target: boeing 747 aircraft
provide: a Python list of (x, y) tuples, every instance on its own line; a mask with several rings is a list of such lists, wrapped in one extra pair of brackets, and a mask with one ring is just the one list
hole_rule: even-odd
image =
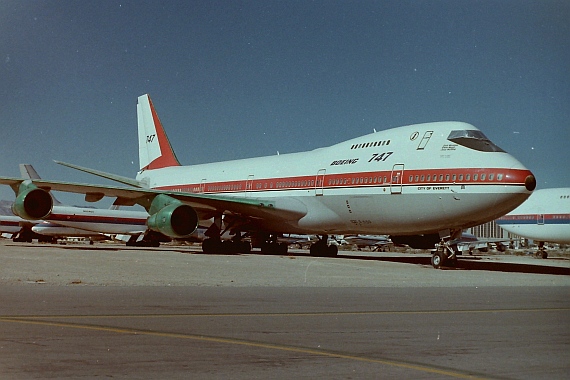
[[(253, 246), (268, 251), (285, 253), (288, 247), (276, 240), (283, 233), (316, 234), (321, 237), (310, 248), (312, 256), (336, 256), (337, 246), (327, 244), (328, 234), (385, 234), (411, 245), (433, 248), (434, 244), (441, 242), (431, 262), (437, 268), (447, 260), (455, 260), (455, 252), (447, 243), (460, 235), (462, 230), (497, 218), (514, 209), (529, 197), (536, 184), (533, 174), (517, 160), (496, 145), (474, 126), (461, 122), (439, 122), (413, 125), (380, 131), (313, 151), (182, 167), (175, 155), (149, 96), (141, 95), (137, 105), (140, 169), (135, 180), (88, 169), (83, 170), (109, 178), (131, 186), (121, 187), (0, 177), (0, 183), (11, 185), (18, 193), (14, 210), (25, 219), (43, 219), (53, 210), (49, 190), (67, 191), (86, 194), (86, 201), (96, 201), (105, 196), (116, 197), (115, 204), (122, 205), (140, 204), (149, 211), (148, 228), (174, 238), (189, 236), (201, 224), (211, 223), (202, 248), (204, 252), (249, 252), (252, 246), (242, 238), (249, 235)], [(229, 230), (235, 238), (223, 242), (220, 236)]]
[(526, 238), (531, 239), (537, 242), (539, 247), (537, 255), (547, 259), (548, 255), (544, 246), (545, 242), (565, 244), (570, 244), (570, 188), (553, 188), (551, 189), (543, 189), (535, 191), (524, 203), (511, 212), (497, 220), (497, 224), (502, 228), (507, 231)]

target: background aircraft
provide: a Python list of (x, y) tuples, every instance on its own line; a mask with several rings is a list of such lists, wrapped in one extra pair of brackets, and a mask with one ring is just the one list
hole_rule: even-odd
[[(103, 209), (69, 206), (64, 206), (50, 193), (53, 204), (51, 212), (40, 222), (32, 222), (18, 216), (5, 216), (0, 218), (3, 224), (2, 231), (8, 229), (8, 223), (13, 231), (16, 227), (16, 224), (20, 226), (19, 231), (15, 233), (14, 241), (31, 241), (36, 238), (41, 241), (53, 241), (53, 239), (68, 237), (88, 237), (92, 239), (100, 239), (105, 235), (123, 234), (129, 236), (128, 245), (148, 245), (157, 246), (160, 241), (170, 241), (164, 236), (147, 230), (146, 225), (148, 214), (144, 211), (120, 210), (116, 205), (109, 209)], [(20, 173), (23, 178), (31, 180), (40, 180), (40, 177), (31, 164), (20, 164)]]
[(337, 240), (343, 244), (356, 245), (359, 250), (369, 247), (371, 250), (375, 251), (384, 250), (388, 246), (393, 244), (389, 237), (385, 235), (351, 235), (337, 236)]
[(539, 248), (537, 254), (546, 259), (548, 255), (544, 246), (544, 242), (549, 242), (563, 244), (570, 244), (570, 188), (553, 188), (551, 189), (543, 189), (535, 191), (524, 203), (511, 212), (497, 220), (497, 224), (506, 231), (533, 240), (538, 243)]
[[(253, 245), (265, 250), (286, 253), (287, 245), (277, 241), (283, 233), (316, 234), (321, 238), (311, 246), (311, 255), (336, 255), (338, 247), (327, 243), (329, 234), (384, 234), (399, 237), (410, 245), (422, 243), (429, 246), (442, 241), (440, 248), (434, 256), (433, 264), (440, 267), (446, 259), (455, 259), (455, 252), (446, 244), (461, 234), (462, 229), (492, 220), (515, 208), (525, 200), (536, 186), (535, 177), (522, 164), (493, 143), (474, 126), (460, 122), (427, 123), (395, 128), (363, 136), (328, 147), (305, 152), (190, 166), (180, 166), (148, 95), (138, 98), (139, 156), (140, 170), (135, 180), (114, 177), (130, 187), (79, 184), (54, 181), (25, 181), (15, 178), (1, 177), (0, 182), (11, 186), (19, 193), (14, 208), (19, 215), (28, 219), (41, 219), (50, 215), (51, 199), (46, 189), (84, 193), (87, 201), (96, 201), (105, 196), (116, 197), (115, 205), (141, 204), (150, 214), (147, 223), (149, 229), (174, 238), (191, 236), (200, 221), (213, 221), (206, 233), (207, 237), (202, 246), (204, 252), (248, 252), (252, 247), (242, 238), (248, 235)], [(236, 238), (223, 242), (220, 236), (229, 230)]]

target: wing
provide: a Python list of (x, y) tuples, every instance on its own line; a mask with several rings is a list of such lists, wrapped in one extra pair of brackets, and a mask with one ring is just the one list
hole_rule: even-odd
[(11, 186), (15, 193), (19, 194), (22, 184), (28, 185), (32, 184), (36, 187), (48, 191), (58, 191), (85, 194), (85, 200), (89, 202), (95, 202), (105, 197), (116, 197), (114, 204), (121, 205), (131, 205), (140, 204), (151, 214), (151, 206), (156, 197), (162, 194), (181, 202), (192, 207), (196, 212), (201, 220), (206, 220), (221, 214), (234, 214), (245, 218), (263, 220), (274, 222), (298, 220), (308, 213), (306, 207), (301, 201), (289, 198), (273, 198), (269, 200), (257, 198), (234, 197), (180, 192), (164, 191), (140, 188), (134, 188), (87, 184), (31, 179), (0, 177), (0, 184)]

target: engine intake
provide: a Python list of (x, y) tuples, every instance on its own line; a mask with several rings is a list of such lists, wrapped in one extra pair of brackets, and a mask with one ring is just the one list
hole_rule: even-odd
[(155, 197), (149, 210), (150, 216), (147, 221), (147, 227), (153, 231), (159, 232), (171, 238), (184, 238), (189, 236), (197, 229), (198, 223), (198, 216), (196, 212), (192, 207), (172, 198), (162, 194)]
[(16, 199), (12, 206), (12, 212), (16, 215), (27, 220), (37, 220), (46, 218), (52, 213), (53, 201), (50, 193), (38, 187), (31, 183), (24, 181), (20, 186)]

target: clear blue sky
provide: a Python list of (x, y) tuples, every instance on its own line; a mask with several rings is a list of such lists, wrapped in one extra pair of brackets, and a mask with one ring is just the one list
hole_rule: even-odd
[[(105, 181), (53, 164), (56, 159), (132, 177), (138, 169), (136, 125), (136, 97), (149, 92), (182, 164), (191, 164), (309, 150), (371, 132), (419, 122), (454, 120), (470, 122), (535, 172), (540, 188), (570, 186), (570, 2), (565, 0), (319, 1), (89, 1), (51, 1), (1, 0), (0, 11), (0, 176), (18, 176), (17, 163), (30, 163), (47, 179), (100, 183)], [(0, 188), (0, 199), (14, 199), (8, 187)], [(81, 196), (61, 195), (62, 200), (81, 204)]]

